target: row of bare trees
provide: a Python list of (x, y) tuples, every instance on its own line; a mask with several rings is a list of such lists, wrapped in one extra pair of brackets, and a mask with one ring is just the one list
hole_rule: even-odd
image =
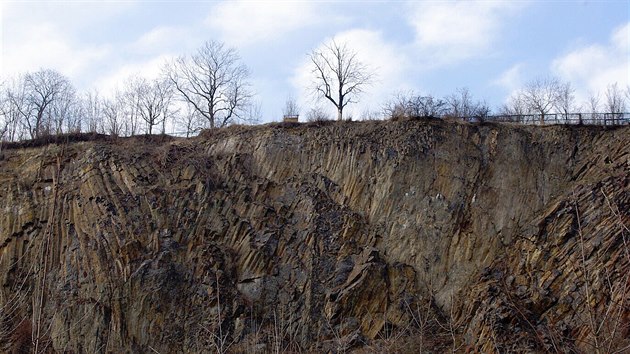
[(58, 71), (47, 69), (26, 73), (13, 78), (0, 78), (0, 140), (12, 141), (39, 138), (47, 135), (80, 132), (94, 132), (120, 136), (142, 134), (165, 133), (168, 126), (189, 136), (203, 128), (221, 127), (236, 121), (250, 121), (258, 118), (259, 111), (252, 104), (252, 95), (248, 81), (249, 71), (242, 63), (236, 50), (219, 42), (208, 41), (197, 52), (188, 56), (182, 56), (165, 63), (161, 75), (151, 79), (135, 75), (129, 77), (108, 97), (103, 97), (98, 91), (78, 92), (69, 79)]
[(528, 115), (535, 115), (540, 117), (540, 123), (545, 124), (545, 117), (551, 114), (559, 114), (567, 119), (571, 113), (586, 112), (597, 114), (604, 112), (608, 114), (617, 115), (624, 113), (630, 101), (630, 87), (622, 90), (617, 83), (609, 84), (604, 93), (590, 93), (587, 101), (580, 104), (576, 101), (575, 91), (570, 82), (564, 82), (554, 77), (536, 79), (527, 83), (523, 88), (517, 91), (509, 98), (507, 103), (500, 110), (501, 115), (523, 116)]
[[(551, 114), (559, 115), (568, 121), (571, 114), (591, 112), (591, 124), (598, 117), (621, 115), (630, 103), (630, 87), (621, 90), (616, 82), (609, 85), (603, 94), (592, 94), (584, 105), (577, 105), (575, 91), (570, 82), (565, 82), (555, 77), (534, 79), (515, 92), (493, 117), (490, 117), (491, 109), (486, 101), (474, 99), (467, 88), (457, 89), (455, 93), (440, 99), (431, 95), (421, 95), (413, 91), (398, 93), (383, 106), (383, 114), (385, 118), (425, 117), (454, 117), (480, 120), (505, 117), (522, 121), (528, 117), (538, 119), (541, 124), (545, 124), (545, 117)], [(310, 90), (317, 97), (332, 104), (337, 112), (337, 120), (343, 119), (344, 108), (349, 104), (355, 102), (363, 91), (374, 79), (375, 73), (357, 58), (357, 53), (350, 49), (346, 43), (338, 43), (334, 40), (310, 53), (313, 82)], [(307, 119), (312, 120), (326, 119), (326, 113), (320, 108), (314, 108), (308, 112)], [(293, 99), (288, 99), (284, 111), (285, 115), (295, 115), (298, 110)], [(579, 123), (583, 123), (581, 114), (577, 114)]]
[[(252, 122), (260, 118), (260, 107), (253, 104), (248, 68), (243, 64), (236, 50), (216, 41), (207, 41), (193, 54), (176, 58), (165, 63), (160, 77), (150, 79), (132, 75), (110, 97), (101, 97), (97, 91), (79, 93), (67, 77), (57, 71), (46, 69), (24, 74), (12, 79), (0, 78), (0, 139), (13, 141), (71, 132), (96, 132), (119, 136), (140, 134), (165, 133), (168, 126), (188, 136), (204, 128), (222, 127), (233, 122)], [(497, 115), (518, 117), (535, 115), (543, 125), (548, 114), (562, 114), (567, 120), (571, 113), (589, 110), (594, 113), (603, 111), (609, 114), (623, 113), (630, 98), (630, 88), (620, 89), (616, 83), (609, 85), (604, 95), (592, 94), (586, 104), (580, 107), (576, 104), (575, 91), (570, 83), (554, 78), (532, 80), (512, 95)], [(357, 102), (360, 95), (374, 79), (376, 74), (358, 59), (357, 54), (345, 43), (338, 43), (334, 40), (310, 53), (313, 80), (311, 88), (315, 96), (333, 105), (340, 121), (348, 104)], [(462, 88), (443, 98), (409, 92), (397, 94), (383, 106), (384, 117), (398, 118), (424, 116), (439, 117), (458, 117), (484, 119), (490, 115), (491, 109), (485, 101), (474, 99), (468, 89)], [(287, 115), (296, 115), (300, 112), (294, 99), (289, 99), (283, 113)], [(309, 119), (318, 120), (327, 118), (325, 111), (317, 107), (308, 112)]]
[[(551, 115), (559, 116), (566, 120), (573, 115), (579, 119), (582, 124), (582, 113), (589, 113), (592, 119), (599, 118), (603, 119), (608, 116), (618, 117), (625, 113), (630, 103), (630, 86), (624, 90), (616, 83), (609, 85), (603, 94), (598, 93), (590, 94), (588, 100), (581, 105), (577, 103), (575, 91), (569, 82), (563, 82), (556, 78), (545, 78), (531, 81), (511, 96), (506, 103), (494, 113), (486, 101), (474, 99), (468, 88), (458, 88), (455, 93), (442, 98), (438, 98), (432, 95), (421, 95), (412, 91), (394, 95), (383, 107), (383, 117), (395, 119), (413, 117), (451, 117), (477, 120), (510, 118), (511, 120), (522, 121), (528, 117), (535, 117), (541, 124), (545, 124), (545, 118)], [(599, 123), (594, 120), (589, 123)]]
[[(356, 103), (363, 92), (375, 79), (377, 73), (359, 60), (357, 52), (353, 51), (346, 43), (339, 43), (333, 38), (330, 42), (315, 50), (310, 53), (312, 83), (311, 91), (317, 98), (333, 105), (337, 113), (337, 120), (342, 120), (345, 108), (351, 103)], [(400, 118), (422, 116), (440, 117), (445, 116), (486, 116), (490, 111), (489, 106), (485, 102), (473, 100), (468, 88), (459, 89), (453, 94), (443, 99), (436, 98), (430, 95), (420, 95), (412, 91), (405, 93), (399, 93), (383, 106), (384, 117)], [(307, 120), (314, 121), (329, 119), (326, 112), (320, 107), (314, 107), (307, 112)], [(300, 112), (294, 98), (288, 97), (283, 110), (284, 116), (295, 116)], [(369, 117), (362, 118), (372, 118), (371, 112)]]
[(172, 103), (174, 98), (173, 91), (167, 81), (158, 79), (152, 80), (136, 76), (128, 78), (123, 89), (116, 92), (113, 97), (101, 98), (97, 91), (78, 93), (68, 78), (56, 71), (48, 69), (38, 71), (21, 75), (10, 81), (4, 82), (0, 92), (0, 132), (3, 139), (12, 141), (26, 139), (33, 139), (53, 134), (84, 132), (96, 132), (114, 135), (134, 135), (142, 132), (150, 134), (154, 132), (154, 127), (162, 124), (163, 132), (165, 122), (176, 112)]
[(398, 93), (388, 102), (383, 107), (383, 113), (385, 117), (390, 117), (394, 119), (417, 117), (472, 117), (483, 118), (488, 116), (490, 112), (490, 107), (485, 101), (474, 99), (468, 88), (458, 88), (456, 92), (442, 99), (429, 95), (421, 95), (412, 91), (405, 93)]
[(40, 71), (23, 75), (10, 82), (2, 82), (0, 88), (0, 133), (2, 137), (12, 140), (28, 137), (35, 138), (45, 134), (60, 132), (66, 129), (74, 129), (77, 122), (78, 113), (74, 104), (76, 97), (76, 92), (68, 79), (56, 71), (48, 70), (40, 70)]

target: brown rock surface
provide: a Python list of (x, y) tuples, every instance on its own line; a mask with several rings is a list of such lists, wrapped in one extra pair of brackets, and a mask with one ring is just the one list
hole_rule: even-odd
[(482, 352), (611, 351), (629, 345), (630, 291), (630, 128), (492, 125), (477, 125), (440, 121), (401, 121), (234, 127), (206, 132), (194, 139), (131, 138), (114, 141), (100, 140), (3, 151), (0, 178), (0, 351), (45, 351), (82, 353), (157, 352), (161, 353), (198, 352), (341, 351), (346, 350), (399, 352), (469, 350)]

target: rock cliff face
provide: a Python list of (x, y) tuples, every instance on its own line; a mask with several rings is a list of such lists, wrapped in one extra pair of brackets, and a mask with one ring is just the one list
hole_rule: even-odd
[(0, 351), (97, 353), (142, 352), (398, 351), (551, 351), (572, 352), (612, 351), (629, 346), (630, 294), (630, 128), (486, 125), (439, 121), (401, 121), (234, 127), (206, 132), (193, 139), (137, 138), (54, 144), (36, 148), (4, 149), (0, 168)]

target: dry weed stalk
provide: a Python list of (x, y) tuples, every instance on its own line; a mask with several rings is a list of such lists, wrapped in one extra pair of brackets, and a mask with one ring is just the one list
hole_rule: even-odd
[(218, 323), (217, 327), (219, 332), (218, 334), (207, 328), (203, 327), (211, 336), (212, 343), (218, 354), (223, 354), (228, 352), (230, 347), (237, 341), (233, 338), (230, 342), (228, 340), (230, 336), (228, 331), (224, 332), (223, 328), (223, 324), (221, 302), (221, 292), (219, 278), (219, 271), (215, 272), (215, 277), (217, 285), (217, 293)]
[[(586, 308), (588, 316), (587, 322), (590, 340), (584, 342), (596, 353), (620, 353), (630, 349), (630, 345), (622, 338), (618, 338), (622, 330), (628, 330), (628, 324), (624, 322), (624, 313), (628, 311), (628, 300), (630, 280), (630, 274), (625, 273), (625, 279), (621, 278), (614, 284), (610, 270), (604, 262), (603, 256), (608, 252), (612, 243), (603, 250), (599, 249), (596, 255), (597, 264), (591, 267), (587, 266), (586, 253), (585, 247), (586, 243), (583, 232), (582, 221), (578, 204), (578, 200), (574, 190), (573, 200), (580, 245), (582, 275), (584, 286)], [(605, 199), (610, 212), (617, 218), (621, 233), (624, 254), (628, 265), (630, 265), (630, 252), (626, 236), (628, 229), (618, 208), (601, 187), (601, 192)], [(591, 284), (595, 279), (603, 277), (604, 290), (609, 299), (602, 312), (598, 311)]]

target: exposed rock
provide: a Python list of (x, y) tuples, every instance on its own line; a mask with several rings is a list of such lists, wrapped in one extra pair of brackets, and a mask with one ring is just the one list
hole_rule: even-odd
[[(136, 138), (3, 150), (0, 177), (0, 351), (104, 352), (197, 352), (340, 351), (351, 349), (362, 351), (473, 350), (481, 352), (530, 351), (602, 351), (629, 346), (630, 294), (630, 128), (482, 125), (437, 121), (403, 121), (238, 127), (209, 131), (196, 138), (175, 140)], [(396, 340), (405, 341), (406, 347), (396, 347)]]

